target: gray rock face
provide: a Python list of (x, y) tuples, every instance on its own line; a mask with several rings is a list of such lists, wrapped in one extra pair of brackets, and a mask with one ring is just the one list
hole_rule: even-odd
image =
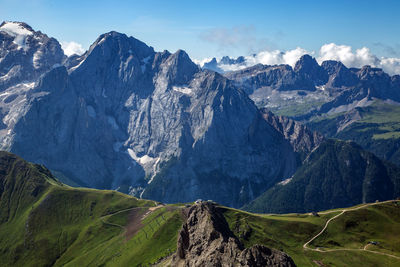
[(257, 106), (267, 108), (277, 112), (281, 110), (291, 110), (290, 116), (298, 120), (306, 120), (313, 116), (328, 113), (337, 113), (347, 111), (355, 107), (368, 105), (373, 98), (388, 100), (400, 101), (400, 80), (398, 75), (390, 76), (381, 69), (365, 66), (361, 69), (347, 68), (340, 62), (331, 60), (325, 61), (320, 65), (310, 55), (304, 55), (299, 59), (294, 68), (288, 65), (269, 66), (260, 64), (240, 70), (223, 73), (226, 77), (232, 80), (246, 91)]
[(222, 213), (213, 204), (207, 203), (199, 203), (190, 208), (187, 221), (183, 226), (179, 234), (176, 254), (173, 256), (172, 265), (175, 266), (269, 266), (296, 266), (292, 259), (284, 253), (279, 251), (273, 250), (261, 245), (255, 245), (249, 248), (244, 249), (243, 245), (238, 239), (230, 230), (226, 221)]
[(304, 155), (308, 155), (311, 151), (317, 147), (322, 143), (324, 139), (323, 135), (315, 131), (308, 129), (308, 127), (298, 122), (282, 116), (276, 116), (271, 112), (266, 109), (261, 109), (262, 114), (264, 119), (270, 123), (276, 130), (283, 134), (293, 147), (294, 151), (304, 153)]
[(329, 88), (335, 88), (348, 87), (355, 86), (357, 83), (357, 75), (344, 66), (341, 62), (337, 61), (329, 60), (328, 61), (324, 61), (321, 65), (322, 68), (328, 73), (329, 77), (329, 79), (326, 86)]
[(290, 176), (296, 169), (295, 153), (289, 142), (264, 119), (252, 101), (229, 80), (215, 72), (201, 70), (193, 63), (185, 52), (180, 50), (173, 54), (166, 51), (157, 53), (153, 49), (137, 39), (115, 32), (110, 32), (99, 37), (84, 55), (63, 59), (64, 66), (52, 67), (22, 93), (18, 92), (14, 101), (23, 101), (20, 106), (7, 106), (7, 100), (2, 101), (3, 109), (9, 108), (14, 115), (10, 120), (3, 116), (3, 123), (8, 126), (1, 135), (2, 148), (15, 152), (28, 160), (44, 164), (51, 169), (58, 171), (77, 183), (91, 187), (117, 189), (138, 196), (167, 202), (192, 201), (197, 198), (210, 198), (225, 204), (238, 207), (251, 200), (278, 181)]
[(40, 75), (49, 70), (55, 65), (59, 65), (65, 57), (60, 45), (54, 38), (50, 38), (46, 35), (40, 32), (35, 32), (29, 25), (19, 22), (3, 22), (0, 26), (0, 92), (7, 88), (23, 82), (28, 83), (36, 80)]
[(296, 70), (293, 70), (291, 66), (287, 65), (265, 66), (260, 64), (243, 70), (225, 73), (224, 75), (228, 78), (236, 81), (240, 86), (244, 86), (250, 94), (259, 90), (263, 90), (269, 89), (281, 91), (299, 90), (314, 91), (315, 87), (313, 80), (308, 75), (304, 69), (298, 66)]
[(46, 35), (40, 32), (35, 32), (31, 27), (24, 23), (18, 22), (3, 22), (0, 26), (0, 111), (0, 145), (1, 149), (10, 150), (15, 136), (14, 128), (16, 124), (25, 114), (29, 109), (28, 97), (37, 80), (41, 75), (55, 67), (59, 66), (65, 58), (64, 54), (59, 43), (54, 38), (50, 38)]

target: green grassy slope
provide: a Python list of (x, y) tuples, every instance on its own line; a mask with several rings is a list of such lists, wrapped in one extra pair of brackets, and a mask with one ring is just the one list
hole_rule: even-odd
[[(0, 206), (2, 215), (0, 225), (0, 266), (148, 266), (157, 262), (168, 263), (168, 258), (176, 249), (177, 237), (183, 221), (182, 211), (185, 205), (158, 205), (153, 201), (141, 200), (113, 191), (106, 191), (69, 187), (60, 183), (43, 167), (28, 163), (9, 153), (0, 152)], [(321, 247), (325, 250), (351, 248), (349, 251), (318, 252), (303, 248), (303, 244), (319, 233), (327, 221), (340, 213), (341, 209), (331, 211), (318, 217), (307, 214), (294, 214), (278, 215), (256, 214), (220, 206), (231, 229), (247, 247), (258, 243), (273, 248), (282, 250), (289, 254), (299, 266), (399, 266), (400, 259), (361, 250), (369, 241), (379, 241), (378, 247), (370, 245), (367, 249), (400, 256), (400, 224), (400, 201), (389, 203), (384, 203), (354, 211), (349, 211), (333, 220), (325, 232), (310, 244), (310, 248)]]
[(159, 216), (154, 219), (151, 215), (142, 222), (144, 226), (133, 238), (127, 239), (125, 235), (125, 225), (129, 222), (129, 218), (120, 218), (124, 214), (128, 217), (130, 209), (142, 209), (144, 214), (149, 208), (157, 204), (153, 201), (140, 200), (114, 191), (106, 191), (68, 187), (58, 182), (45, 168), (25, 162), (14, 155), (0, 151), (0, 266), (100, 266), (105, 264), (112, 266), (149, 264), (173, 252), (176, 248), (176, 237), (182, 221), (180, 208), (161, 209), (156, 211)]
[(356, 109), (361, 118), (355, 122), (349, 125), (341, 131), (337, 132), (338, 126), (341, 121), (345, 120), (346, 115), (345, 113), (316, 118), (312, 119), (307, 125), (329, 137), (339, 138), (345, 140), (352, 140), (359, 144), (364, 148), (372, 152), (383, 159), (389, 160), (400, 166), (400, 105), (386, 103), (377, 99), (372, 105), (365, 107), (357, 107)]
[[(397, 201), (345, 212), (342, 216), (332, 220), (323, 234), (311, 243), (310, 248), (324, 247), (320, 250), (343, 249), (354, 249), (352, 250), (341, 250), (325, 252), (319, 252), (303, 248), (304, 243), (321, 231), (327, 220), (340, 213), (340, 211), (333, 211), (326, 214), (320, 213), (319, 217), (308, 214), (269, 215), (265, 214), (253, 214), (229, 208), (224, 208), (226, 218), (232, 231), (239, 237), (247, 247), (257, 243), (284, 251), (291, 256), (298, 266), (400, 266), (400, 201)], [(397, 256), (398, 258), (377, 254), (362, 250), (369, 241), (378, 241), (379, 245), (369, 245), (367, 249), (386, 253)]]

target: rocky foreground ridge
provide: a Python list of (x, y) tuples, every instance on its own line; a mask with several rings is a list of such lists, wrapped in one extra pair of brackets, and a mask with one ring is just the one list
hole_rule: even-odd
[(194, 205), (189, 210), (187, 220), (180, 231), (178, 239), (177, 252), (173, 257), (172, 266), (279, 266), (283, 267), (296, 266), (292, 259), (284, 253), (276, 250), (270, 249), (262, 245), (255, 245), (246, 249), (236, 236), (231, 231), (221, 211), (213, 204), (209, 202), (202, 202)]

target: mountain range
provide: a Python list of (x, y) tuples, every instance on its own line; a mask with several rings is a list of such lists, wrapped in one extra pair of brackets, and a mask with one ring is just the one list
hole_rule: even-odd
[[(151, 47), (136, 39), (117, 32), (102, 33), (83, 55), (65, 56), (58, 41), (20, 22), (3, 22), (0, 27), (0, 105), (1, 113), (0, 148), (17, 154), (32, 162), (45, 165), (61, 180), (70, 184), (103, 189), (115, 189), (138, 197), (170, 203), (192, 201), (199, 198), (210, 199), (232, 207), (241, 207), (262, 196), (275, 185), (304, 175), (311, 167), (309, 161), (317, 160), (318, 148), (324, 145), (330, 150), (327, 164), (337, 167), (338, 152), (323, 135), (313, 130), (320, 130), (314, 122), (361, 107), (367, 107), (379, 100), (395, 105), (399, 99), (399, 75), (389, 76), (381, 70), (367, 66), (360, 69), (346, 68), (341, 62), (327, 61), (320, 65), (309, 55), (302, 56), (293, 68), (287, 65), (271, 66), (257, 65), (236, 71), (220, 73), (202, 68), (194, 63), (183, 50), (157, 52)], [(342, 202), (334, 202), (333, 198), (322, 203), (319, 209), (335, 208), (341, 205), (355, 205), (367, 199), (355, 197)], [(378, 200), (384, 200), (398, 196), (398, 191), (392, 191), (386, 186), (372, 190), (384, 190)], [(360, 180), (373, 178), (345, 176), (344, 180), (357, 181), (354, 191), (360, 191)], [(354, 167), (358, 173), (364, 166), (365, 157), (360, 156)], [(396, 184), (399, 179), (396, 167), (387, 178)], [(223, 64), (242, 64), (243, 58), (234, 60), (225, 57)], [(356, 154), (365, 155), (362, 147), (355, 147)], [(375, 161), (377, 166), (387, 166), (377, 157)], [(332, 179), (328, 175), (321, 173), (320, 179)], [(311, 205), (302, 207), (308, 210), (316, 208)]]
[[(328, 60), (319, 64), (315, 59), (308, 55), (303, 55), (293, 68), (288, 65), (269, 66), (260, 64), (248, 67), (242, 62), (233, 60), (215, 61), (218, 66), (236, 66), (230, 69), (240, 68), (240, 70), (232, 71), (220, 71), (227, 77), (233, 80), (248, 93), (251, 99), (261, 108), (266, 108), (278, 115), (283, 115), (299, 121), (329, 137), (355, 141), (364, 148), (376, 154), (383, 159), (391, 161), (398, 165), (400, 164), (399, 155), (399, 128), (397, 115), (400, 98), (400, 75), (390, 76), (381, 69), (368, 66), (360, 68), (348, 68), (339, 61)], [(210, 65), (204, 64), (205, 69)]]

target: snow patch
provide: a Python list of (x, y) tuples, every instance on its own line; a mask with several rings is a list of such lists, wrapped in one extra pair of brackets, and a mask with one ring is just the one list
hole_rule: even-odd
[(130, 157), (137, 162), (142, 165), (149, 164), (147, 163), (152, 163), (154, 161), (158, 159), (159, 158), (154, 158), (147, 155), (145, 155), (141, 157), (137, 157), (134, 151), (130, 148), (127, 149), (127, 150)]
[(20, 23), (12, 22), (7, 22), (2, 26), (0, 27), (0, 31), (6, 32), (6, 33), (14, 38), (13, 42), (17, 45), (19, 49), (24, 48), (22, 49), (26, 50), (30, 47), (26, 44), (26, 40), (27, 36), (33, 35), (33, 32), (23, 27)]
[(184, 94), (189, 95), (192, 93), (192, 89), (188, 87), (182, 86), (173, 86), (172, 88), (173, 90)]
[(28, 83), (21, 83), (21, 85), (28, 89), (30, 89), (34, 87), (35, 83), (36, 82), (32, 82)]
[(33, 61), (33, 67), (36, 69), (40, 68), (40, 62), (39, 62), (43, 54), (44, 53), (40, 50), (39, 50), (34, 53), (32, 61)]
[(74, 71), (75, 70), (81, 65), (82, 65), (82, 63), (86, 60), (82, 60), (79, 64), (69, 69), (70, 71)]
[(0, 27), (0, 31), (4, 31), (13, 36), (20, 35), (32, 35), (33, 33), (33, 32), (23, 27), (20, 23), (14, 22), (7, 22), (2, 26)]
[(152, 182), (157, 173), (157, 168), (158, 164), (160, 161), (160, 157), (153, 158), (153, 157), (146, 155), (145, 155), (141, 157), (137, 157), (137, 156), (134, 151), (130, 148), (128, 148), (127, 151), (130, 157), (142, 166), (147, 174), (151, 174), (152, 175), (149, 180), (148, 183), (149, 184)]
[(106, 36), (104, 36), (98, 43), (98, 45), (103, 44), (101, 43), (105, 42), (106, 38)]
[(287, 185), (292, 179), (293, 178), (289, 178), (287, 179), (286, 179), (278, 183), (280, 185)]

